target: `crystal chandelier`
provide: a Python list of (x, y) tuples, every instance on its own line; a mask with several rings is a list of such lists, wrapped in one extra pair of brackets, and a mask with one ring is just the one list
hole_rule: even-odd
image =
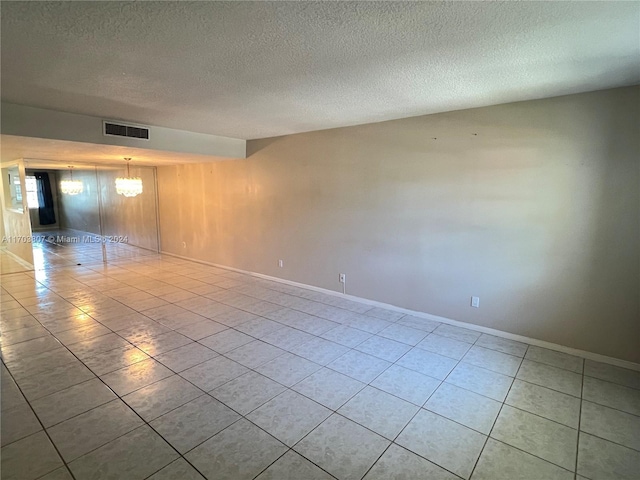
[(119, 177), (115, 179), (116, 191), (117, 193), (126, 197), (134, 197), (142, 193), (142, 179), (139, 177), (130, 177), (130, 170), (129, 163), (131, 160), (131, 158), (124, 158), (127, 163), (127, 177)]
[(72, 195), (76, 195), (83, 192), (83, 185), (82, 181), (77, 180), (73, 180), (73, 166), (69, 166), (70, 176), (70, 180), (62, 180), (60, 183), (60, 189), (63, 194)]

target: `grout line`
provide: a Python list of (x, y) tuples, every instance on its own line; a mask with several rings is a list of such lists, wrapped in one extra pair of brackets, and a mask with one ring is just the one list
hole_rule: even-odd
[[(267, 300), (264, 300), (258, 297), (254, 297), (250, 295), (246, 295), (248, 294), (241, 292), (238, 294), (243, 295), (253, 298), (256, 298), (261, 301), (262, 301), (269, 303), (273, 303)], [(226, 292), (239, 293), (234, 290), (234, 288), (237, 288), (233, 286), (232, 287), (226, 288), (225, 289)], [(343, 326), (349, 326), (347, 327), (354, 328), (350, 325), (346, 323), (336, 322), (337, 323), (341, 325), (336, 325), (335, 329), (336, 328), (338, 328), (342, 325)], [(116, 300), (111, 297), (106, 296), (109, 298), (124, 305), (128, 308), (135, 310), (133, 307), (129, 307), (128, 305), (124, 304), (118, 300)], [(281, 292), (277, 290), (274, 290), (277, 292), (284, 295), (292, 295), (289, 293), (285, 292)], [(314, 300), (303, 297), (299, 297), (299, 298), (303, 298), (305, 300), (317, 302), (317, 300)], [(399, 323), (397, 323), (402, 317), (401, 318), (394, 321), (395, 322), (390, 322), (390, 325), (397, 324)], [(352, 310), (346, 310), (346, 311), (356, 315), (362, 315), (351, 311)], [(337, 307), (333, 305), (328, 304), (324, 304), (334, 308), (340, 308), (342, 307)], [(368, 382), (367, 386), (371, 386), (371, 383), (372, 382), (378, 377), (376, 376), (371, 382)], [(410, 349), (409, 351), (413, 350), (416, 346), (410, 345), (409, 344)], [(116, 281), (114, 277), (110, 277), (107, 273), (103, 276), (114, 279)], [(354, 347), (345, 347), (350, 349), (344, 354), (348, 353), (349, 350), (354, 350)], [(219, 302), (215, 300), (211, 299), (209, 299), (215, 301), (213, 302), (221, 303), (227, 305), (229, 305), (223, 302)], [(215, 317), (213, 318), (204, 317), (207, 318), (209, 320), (215, 321)], [(180, 373), (174, 372), (173, 373), (177, 375), (178, 375), (182, 378), (185, 378), (180, 375)], [(520, 364), (518, 370), (519, 372), (519, 370), (522, 365), (522, 360), (521, 358)], [(512, 380), (510, 389), (509, 390), (510, 392), (511, 387), (512, 387), (515, 380)], [(168, 304), (173, 305), (174, 305), (178, 302), (171, 302)], [(238, 310), (242, 310), (242, 308), (239, 308), (232, 305), (232, 307), (238, 309)], [(391, 362), (392, 365), (395, 365), (399, 359), (394, 362)], [(260, 285), (259, 284), (258, 288), (265, 288), (269, 289), (266, 287), (264, 287)], [(162, 352), (163, 354), (176, 349), (171, 349), (166, 352)], [(149, 356), (156, 361), (157, 361), (153, 355)], [(321, 368), (328, 368), (326, 365), (322, 366), (321, 364)], [(584, 372), (583, 370), (582, 377), (584, 383)], [(197, 295), (204, 298), (209, 298), (202, 295)], [(442, 385), (443, 381), (441, 381), (438, 387), (438, 388)], [(255, 338), (259, 341), (263, 341), (262, 340), (256, 337), (253, 338)], [(479, 337), (478, 336), (474, 342), (474, 343), (477, 342)], [(284, 353), (283, 353), (278, 356), (274, 358), (279, 358), (279, 356), (284, 355)], [(291, 328), (296, 328), (289, 325), (285, 325)], [(73, 305), (74, 304), (65, 299), (67, 302)], [(293, 353), (288, 351), (289, 350), (282, 349), (289, 353)], [(457, 366), (460, 362), (461, 364), (461, 360), (459, 360), (456, 365)], [(290, 308), (292, 307), (283, 306), (283, 308)], [(154, 335), (149, 338), (156, 338), (156, 336)], [(177, 330), (173, 329), (170, 329), (170, 330), (175, 332)], [(314, 336), (317, 338), (322, 338), (317, 335)], [(422, 408), (423, 407), (420, 407), (417, 412), (419, 412)], [(502, 402), (502, 404), (501, 408), (502, 410), (502, 406), (506, 403)], [(139, 290), (147, 293), (146, 290)], [(101, 292), (103, 291), (98, 292), (102, 295), (105, 295)], [(93, 290), (93, 288), (88, 285), (87, 286)], [(157, 320), (150, 319), (153, 320), (151, 321), (157, 322)], [(137, 348), (139, 348), (134, 344), (132, 345)], [(273, 360), (274, 359), (272, 359), (267, 362), (264, 363), (267, 363)], [(285, 386), (286, 389), (290, 389), (290, 387), (287, 387)], [(259, 317), (263, 317), (263, 315), (258, 315)], [(98, 320), (95, 320), (99, 323), (102, 323)], [(131, 272), (135, 273), (137, 273), (131, 270), (130, 270)], [(331, 321), (336, 321), (334, 320), (333, 320), (325, 319)], [(231, 329), (235, 330), (235, 328), (231, 327)], [(203, 345), (198, 342), (195, 343), (198, 343), (199, 345)], [(255, 372), (255, 371), (254, 369), (249, 369), (251, 370)], [(384, 372), (381, 372), (378, 376), (382, 374)], [(272, 400), (266, 400), (268, 401), (264, 403), (266, 403)], [(496, 418), (496, 422), (499, 415), (499, 413), (497, 417)], [(185, 276), (186, 278), (190, 278), (191, 277)], [(308, 315), (310, 315), (305, 312), (302, 312)], [(113, 332), (115, 333), (120, 336), (117, 332)], [(411, 419), (407, 424), (408, 425), (411, 421)], [(84, 363), (81, 359), (80, 361), (84, 364)], [(252, 283), (248, 283), (249, 286)], [(158, 295), (156, 298), (160, 298)], [(320, 301), (319, 303), (325, 303)], [(278, 305), (279, 307), (279, 303), (274, 305)], [(197, 315), (197, 311), (192, 313), (196, 313)], [(211, 350), (215, 352), (215, 350), (211, 349)], [(342, 371), (337, 373), (341, 373), (342, 375)], [(243, 416), (241, 417), (245, 418), (247, 417)], [(312, 314), (312, 316), (313, 316), (315, 317), (316, 316)], [(313, 374), (314, 372), (309, 375), (309, 376)], [(373, 387), (372, 385), (372, 388), (376, 388), (377, 387)], [(118, 398), (119, 398), (121, 399), (122, 398), (118, 396)], [(143, 274), (141, 274), (144, 276), (147, 276)], [(184, 289), (186, 290), (184, 291), (190, 291), (188, 290)], [(486, 444), (486, 439), (485, 441), (485, 446)], [(480, 456), (482, 454), (482, 450), (481, 452)], [(426, 404), (426, 400), (425, 403), (422, 405)], [(324, 317), (320, 317), (318, 318), (322, 318)], [(372, 332), (368, 332), (366, 333), (370, 333)], [(80, 341), (84, 341), (86, 340), (82, 340)], [(208, 347), (204, 346), (207, 348), (210, 348)], [(275, 346), (278, 348), (281, 348), (279, 347)], [(177, 347), (175, 348), (179, 348), (181, 347)], [(220, 356), (224, 356), (226, 355), (222, 355)], [(480, 367), (478, 368), (482, 368), (484, 367)], [(498, 373), (500, 372), (496, 372), (494, 373)], [(434, 391), (435, 392), (437, 389), (434, 390)], [(351, 400), (347, 400), (347, 402), (349, 401)], [(582, 405), (582, 401), (581, 399), (581, 403)], [(338, 413), (336, 412), (334, 411), (334, 413)], [(494, 424), (495, 426), (495, 422), (494, 420)], [(365, 428), (368, 428), (366, 427), (362, 426)], [(44, 286), (47, 288), (49, 288), (45, 286), (47, 285)], [(207, 359), (205, 362), (208, 361)], [(308, 378), (308, 375), (307, 377), (304, 378)], [(144, 315), (144, 313), (141, 314)], [(187, 344), (188, 345), (192, 343)], [(67, 346), (65, 345), (64, 345), (65, 347)], [(387, 369), (383, 370), (386, 371), (386, 370)], [(258, 372), (256, 372), (256, 373), (260, 373)], [(357, 394), (358, 393), (354, 394), (357, 395)], [(353, 398), (353, 397), (354, 396), (350, 397)], [(139, 262), (142, 263), (144, 262)], [(193, 279), (196, 280), (198, 279)], [(84, 282), (79, 282), (82, 283)], [(167, 284), (170, 285), (172, 284)], [(178, 288), (180, 287), (175, 287)], [(291, 309), (294, 310), (296, 309)], [(140, 313), (142, 312), (137, 312)], [(252, 313), (254, 312), (249, 312)], [(376, 317), (371, 317), (374, 318)], [(304, 332), (307, 333), (309, 332)], [(379, 333), (381, 332), (376, 332)], [(189, 339), (192, 340), (194, 339)], [(77, 343), (79, 342), (74, 342)], [(128, 342), (131, 343), (133, 342)], [(42, 353), (44, 352), (39, 352)], [(162, 354), (157, 354), (160, 355)], [(583, 362), (584, 364), (584, 359)], [(123, 367), (126, 368), (128, 367)], [(194, 367), (189, 367), (192, 368)], [(169, 378), (171, 377), (166, 377)], [(235, 377), (238, 378), (240, 377)], [(516, 377), (511, 377), (514, 378)], [(158, 380), (161, 381), (163, 380)], [(299, 380), (302, 381), (304, 380)], [(143, 388), (145, 387), (140, 387)], [(545, 388), (547, 387), (542, 387)], [(476, 393), (478, 392), (473, 392)], [(506, 401), (506, 396), (505, 399)], [(176, 407), (179, 408), (181, 407)], [(261, 407), (256, 407), (259, 408)], [(354, 420), (349, 420), (352, 421)], [(406, 424), (405, 426), (406, 429)], [(465, 427), (468, 428), (470, 427)], [(478, 458), (479, 459), (480, 455)], [(199, 279), (198, 281), (200, 281)], [(205, 281), (204, 283), (206, 283)], [(158, 323), (160, 323), (159, 321)], [(97, 336), (96, 338), (98, 338)], [(122, 338), (124, 338), (123, 336)], [(206, 336), (205, 338), (207, 338)], [(238, 348), (240, 348), (239, 346)], [(216, 353), (218, 353), (217, 351)], [(503, 351), (502, 353), (504, 353)], [(226, 356), (225, 358), (227, 358)], [(400, 358), (402, 358), (401, 356)], [(204, 363), (203, 361), (202, 363)], [(420, 373), (419, 371), (418, 373)], [(385, 393), (387, 393), (386, 391)], [(131, 408), (130, 406), (129, 408)], [(543, 416), (542, 418), (544, 418)], [(147, 423), (146, 421), (145, 423)], [(355, 423), (357, 423), (356, 421)], [(218, 433), (220, 433), (219, 431)], [(211, 438), (210, 436), (209, 438)], [(74, 355), (75, 357), (75, 354)], [(257, 369), (257, 366), (256, 367)], [(452, 370), (453, 372), (453, 369)], [(517, 373), (516, 374), (517, 376)], [(433, 395), (433, 392), (432, 393)], [(136, 413), (137, 415), (137, 412)], [(415, 418), (415, 415), (414, 416)], [(144, 419), (143, 420), (144, 422)], [(404, 431), (404, 428), (403, 429)], [(396, 437), (397, 439), (397, 436)], [(484, 450), (484, 447), (483, 448)]]
[(500, 416), (503, 408), (510, 393), (516, 378), (524, 361), (524, 357), (525, 357), (529, 347), (528, 345), (527, 347), (512, 381), (503, 401), (490, 429), (488, 434), (487, 434), (483, 445), (471, 471), (470, 478), (472, 477), (483, 454), (489, 439), (492, 438), (491, 435)]
[[(26, 397), (23, 392), (20, 386), (13, 376), (12, 372), (6, 367), (6, 363), (4, 366), (16, 386), (20, 392), (25, 402), (40, 425), (42, 429), (41, 431), (45, 433), (51, 445), (52, 445), (67, 471), (72, 477), (75, 480), (76, 477), (74, 476), (69, 467), (67, 462), (61, 454), (57, 446), (54, 442), (49, 433), (40, 419), (33, 408), (30, 401)], [(50, 471), (43, 474), (43, 476), (48, 474), (58, 469), (60, 467), (56, 467)], [(36, 432), (32, 434), (17, 440), (16, 442), (33, 435), (41, 432)], [(12, 442), (2, 447), (4, 449), (5, 446), (10, 445), (15, 442)], [(2, 363), (4, 364), (4, 360)]]
[[(145, 425), (149, 427), (152, 430), (168, 445), (179, 455), (179, 458), (184, 458), (198, 473), (203, 474), (193, 465), (169, 442), (143, 418), (130, 406), (123, 400), (121, 396), (114, 391), (109, 385), (104, 382), (101, 377), (97, 375), (73, 352), (66, 347), (66, 345), (63, 345), (79, 362), (93, 374), (95, 375), (95, 378), (99, 379), (106, 387), (113, 392), (117, 399), (118, 399), (130, 410), (143, 421), (143, 425), (138, 426), (131, 430), (110, 440), (110, 441), (88, 452), (86, 452), (78, 458), (80, 458), (96, 450), (129, 433)], [(67, 462), (64, 459), (60, 453), (57, 447), (51, 438), (48, 432), (33, 409), (29, 400), (23, 395), (25, 400), (40, 423), (47, 436), (56, 450), (58, 454), (71, 474), (75, 480), (75, 477), (68, 466)], [(14, 381), (22, 393), (22, 390), (14, 378)], [(95, 407), (89, 410), (89, 411), (94, 409), (99, 407)], [(10, 373), (9, 369), (6, 370)], [(163, 467), (164, 469), (168, 464)], [(52, 393), (57, 393), (56, 391)], [(76, 384), (71, 386), (78, 385)]]
[(505, 441), (490, 437), (494, 442), (502, 444), (510, 448), (512, 448), (527, 455), (535, 458), (539, 460), (571, 474), (575, 475), (575, 472), (572, 471), (555, 463), (549, 461), (537, 455), (522, 449), (522, 448), (514, 446), (505, 442)]

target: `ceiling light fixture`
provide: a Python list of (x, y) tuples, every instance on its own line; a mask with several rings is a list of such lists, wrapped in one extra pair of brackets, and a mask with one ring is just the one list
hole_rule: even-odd
[(70, 175), (70, 180), (62, 180), (60, 183), (60, 189), (63, 194), (72, 195), (76, 195), (83, 192), (83, 185), (82, 181), (78, 180), (73, 180), (73, 166), (68, 166)]
[(127, 163), (127, 177), (120, 177), (116, 178), (115, 183), (117, 193), (126, 197), (134, 197), (142, 193), (143, 190), (142, 185), (142, 179), (139, 177), (130, 177), (130, 167), (129, 163), (131, 160), (131, 158), (123, 158)]

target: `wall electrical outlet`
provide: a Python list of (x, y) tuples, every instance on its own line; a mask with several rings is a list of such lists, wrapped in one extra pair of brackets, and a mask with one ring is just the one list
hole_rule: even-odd
[(281, 268), (283, 268), (283, 260), (278, 260), (278, 266)]
[(339, 282), (345, 284), (346, 282), (346, 274), (339, 274)]
[(472, 296), (471, 299), (471, 307), (478, 308), (479, 308), (479, 305), (480, 301), (479, 297)]

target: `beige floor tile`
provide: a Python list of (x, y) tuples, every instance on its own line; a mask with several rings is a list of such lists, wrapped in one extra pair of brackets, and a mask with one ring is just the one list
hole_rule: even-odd
[(442, 381), (405, 368), (397, 365), (392, 365), (372, 382), (371, 385), (379, 389), (419, 406), (423, 405), (438, 387)]
[(580, 427), (581, 431), (586, 432), (590, 434), (636, 450), (640, 452), (640, 417), (586, 401), (582, 402)]
[(27, 377), (37, 375), (71, 363), (77, 362), (77, 358), (65, 348), (61, 347), (34, 355), (30, 355), (23, 358), (19, 358), (12, 362), (7, 362), (7, 366), (14, 378), (18, 381)]
[(273, 437), (244, 419), (237, 422), (197, 447), (186, 455), (187, 460), (207, 477), (223, 480), (247, 480), (252, 479), (287, 451), (287, 447)]
[(379, 307), (375, 307), (365, 312), (365, 315), (375, 317), (387, 321), (394, 322), (400, 319), (406, 315), (401, 312), (394, 311)]
[(237, 413), (210, 396), (204, 395), (152, 421), (150, 425), (175, 448), (182, 454), (185, 453), (219, 432), (241, 418)]
[(640, 389), (640, 371), (636, 371), (594, 361), (586, 359), (585, 362), (585, 375), (629, 387), (633, 388)]
[(142, 361), (107, 374), (100, 377), (107, 385), (119, 395), (123, 396), (141, 388), (173, 375), (173, 372), (158, 362), (152, 359), (148, 359)]
[(174, 375), (142, 388), (122, 397), (122, 399), (139, 415), (147, 422), (152, 420), (170, 411), (187, 403), (204, 394), (204, 392), (178, 375)]
[(535, 414), (576, 429), (578, 428), (580, 412), (580, 399), (560, 392), (516, 379), (512, 386), (505, 402), (507, 404), (522, 410)]
[(246, 415), (285, 390), (284, 386), (258, 373), (251, 371), (209, 392), (212, 396), (242, 415)]
[(295, 446), (294, 450), (334, 476), (342, 480), (353, 480), (362, 478), (389, 445), (389, 441), (365, 428), (337, 414), (334, 414), (324, 422)]
[(390, 362), (395, 362), (412, 348), (408, 345), (397, 341), (374, 335), (369, 338), (355, 347), (355, 350), (365, 353)]
[(583, 399), (588, 401), (620, 410), (640, 417), (640, 390), (635, 389), (585, 376), (584, 383)]
[(142, 425), (143, 421), (121, 400), (118, 399), (71, 418), (48, 429), (50, 437), (67, 463), (81, 456)]
[(378, 389), (367, 386), (338, 410), (338, 413), (390, 440), (394, 440), (402, 430), (418, 411), (419, 407)]
[(538, 385), (577, 397), (581, 397), (582, 385), (582, 378), (579, 374), (563, 369), (524, 359), (518, 372), (516, 378)]
[(246, 322), (240, 324), (235, 327), (235, 329), (246, 334), (260, 339), (267, 334), (272, 333), (284, 327), (284, 325), (275, 321), (260, 317), (257, 317)]
[(324, 471), (295, 452), (291, 450), (281, 457), (256, 478), (256, 480), (331, 480), (335, 478)]
[(37, 480), (74, 480), (69, 471), (66, 467), (61, 467), (40, 478)]
[(520, 450), (489, 438), (470, 480), (574, 480), (574, 473)]
[(270, 378), (285, 386), (290, 387), (322, 368), (320, 365), (304, 358), (290, 353), (284, 353), (284, 354), (256, 368), (257, 372)]
[(151, 338), (140, 343), (136, 343), (136, 347), (138, 348), (147, 354), (155, 357), (161, 354), (192, 343), (192, 340), (186, 336), (175, 332), (168, 332)]
[(101, 405), (116, 399), (116, 395), (98, 378), (94, 378), (85, 382), (75, 385), (66, 389), (38, 399), (32, 402), (32, 406), (43, 425), (47, 428)]
[(471, 344), (443, 336), (434, 334), (430, 334), (417, 345), (417, 347), (431, 352), (458, 360), (460, 360), (472, 346)]
[(223, 324), (210, 320), (205, 320), (195, 323), (191, 323), (178, 329), (177, 332), (195, 341), (199, 340), (224, 331), (229, 327)]
[(593, 480), (637, 480), (640, 469), (640, 452), (625, 447), (591, 435), (581, 431), (579, 441), (577, 469), (577, 473)]
[(389, 367), (392, 363), (370, 355), (353, 350), (352, 349), (326, 366), (340, 373), (344, 374), (364, 383), (369, 383)]
[(392, 444), (366, 475), (363, 480), (386, 480), (394, 478), (410, 480), (458, 480), (458, 477), (423, 458), (399, 446)]
[(485, 443), (486, 436), (443, 417), (423, 409), (413, 419), (396, 440), (397, 444), (456, 474), (463, 478), (468, 479)]
[(522, 361), (520, 357), (515, 356), (478, 346), (474, 345), (466, 354), (462, 360), (464, 362), (470, 364), (505, 375), (511, 376), (515, 376)]
[(287, 352), (281, 349), (261, 341), (257, 340), (237, 348), (225, 354), (229, 358), (249, 368), (253, 369)]
[(83, 359), (83, 361), (95, 374), (100, 376), (128, 366), (150, 358), (149, 356), (139, 349), (129, 344), (128, 346), (122, 347), (95, 355), (95, 356)]
[(337, 410), (339, 408), (357, 393), (364, 388), (366, 384), (335, 371), (325, 368), (323, 368), (292, 387), (292, 389), (333, 410)]
[(505, 405), (502, 410), (491, 433), (491, 437), (527, 452), (571, 471), (575, 469), (577, 441), (578, 431), (536, 415)]
[(2, 447), (16, 441), (42, 430), (42, 426), (30, 407), (27, 403), (23, 403), (10, 409), (3, 410), (2, 414), (1, 431), (1, 439)]
[(12, 480), (35, 479), (55, 470), (64, 465), (57, 452), (45, 433), (41, 431), (1, 448), (1, 468), (3, 480)]
[(584, 360), (580, 357), (575, 356), (564, 353), (535, 346), (530, 346), (527, 351), (525, 358), (528, 360), (535, 361), (571, 371), (575, 373), (582, 373)]
[(248, 419), (290, 447), (294, 445), (328, 417), (333, 411), (291, 390), (287, 390), (266, 403), (247, 416)]
[(204, 477), (192, 466), (182, 458), (180, 458), (160, 470), (147, 479), (150, 480), (204, 480)]
[(489, 434), (498, 415), (502, 404), (489, 398), (455, 386), (447, 383), (442, 383), (436, 391), (425, 404), (424, 408), (475, 430), (486, 435)]
[(394, 324), (377, 333), (379, 336), (390, 339), (413, 346), (417, 345), (428, 334), (422, 330), (398, 324)]
[(124, 479), (143, 479), (157, 471), (178, 458), (178, 454), (157, 434), (150, 427), (144, 425), (77, 459), (68, 464), (76, 479), (94, 478), (97, 471), (102, 478)]
[(472, 330), (465, 328), (446, 324), (442, 324), (435, 329), (434, 329), (433, 333), (443, 336), (466, 342), (473, 343), (479, 338), (481, 334)]
[(396, 325), (401, 325), (420, 330), (427, 333), (431, 332), (442, 324), (438, 322), (420, 317), (410, 315), (406, 315), (406, 316), (400, 319), (396, 323)]
[(281, 325), (281, 328), (273, 331), (261, 337), (261, 340), (265, 342), (287, 351), (297, 346), (312, 340), (314, 336), (310, 334), (287, 326)]
[(65, 389), (76, 384), (82, 383), (95, 377), (93, 374), (85, 365), (78, 361), (72, 362), (37, 375), (30, 376), (23, 379), (18, 379), (18, 384), (28, 401), (33, 401), (37, 399)]
[(250, 336), (232, 329), (228, 329), (221, 332), (204, 338), (198, 341), (202, 344), (221, 354), (223, 354), (254, 341), (255, 339)]
[(504, 401), (511, 385), (514, 382), (512, 377), (501, 374), (469, 364), (462, 362), (455, 367), (445, 381), (446, 382), (490, 398), (500, 402)]
[(321, 338), (316, 337), (309, 341), (298, 345), (290, 349), (291, 352), (308, 359), (320, 365), (327, 365), (349, 351), (349, 348), (331, 341)]
[(219, 356), (181, 372), (180, 376), (191, 382), (204, 391), (210, 391), (248, 372), (248, 368), (223, 356)]
[(155, 359), (175, 372), (178, 373), (218, 356), (218, 353), (198, 343), (193, 342), (183, 346), (162, 354), (155, 356)]
[(416, 371), (423, 374), (440, 380), (444, 380), (457, 364), (457, 360), (447, 357), (423, 350), (417, 347), (416, 346), (395, 363), (405, 368)]
[(364, 331), (349, 327), (344, 325), (341, 325), (322, 334), (321, 337), (325, 339), (339, 344), (349, 348), (353, 348), (361, 344), (368, 339), (372, 337), (372, 334)]
[(520, 342), (486, 334), (482, 334), (475, 343), (475, 345), (520, 357), (524, 357), (528, 347), (528, 345)]

